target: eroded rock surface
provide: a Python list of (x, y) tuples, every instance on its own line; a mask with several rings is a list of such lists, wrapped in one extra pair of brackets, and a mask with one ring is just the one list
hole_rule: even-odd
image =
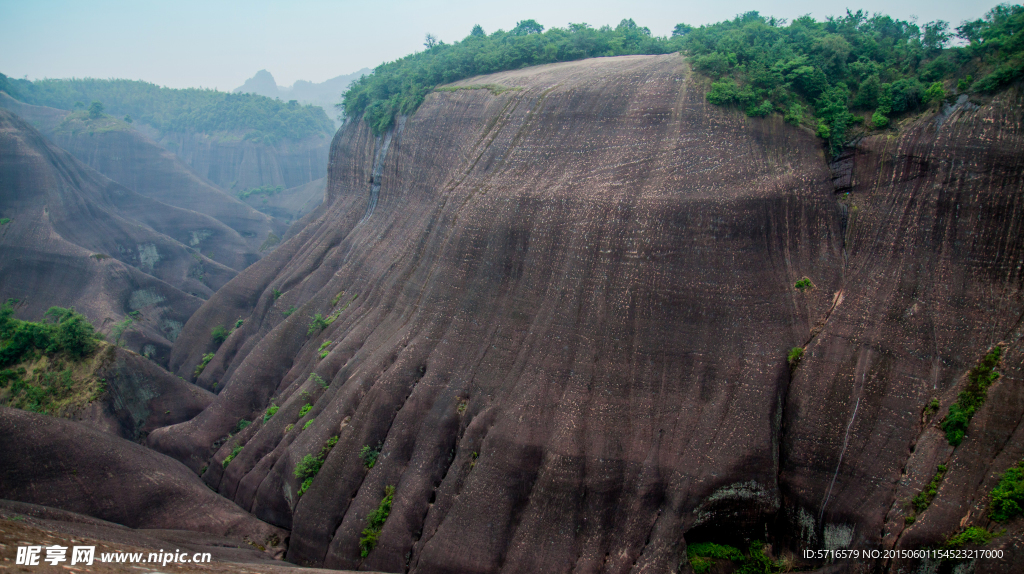
[[(605, 58), (525, 69), (460, 82), (468, 89), (431, 94), (415, 114), (376, 139), (359, 121), (346, 124), (333, 143), (326, 202), (292, 238), (227, 284), (186, 325), (172, 352), (171, 368), (186, 378), (211, 348), (205, 333), (235, 316), (247, 316), (197, 380), (220, 393), (210, 407), (188, 422), (153, 431), (147, 443), (204, 473), (206, 483), (262, 519), (292, 531), (288, 560), (331, 567), (423, 572), (667, 572), (681, 566), (687, 542), (769, 539), (777, 556), (816, 548), (895, 547), (917, 530), (930, 545), (966, 524), (951, 510), (983, 505), (996, 473), (1019, 458), (1021, 285), (1021, 101), (1016, 92), (944, 115), (942, 124), (929, 114), (891, 138), (885, 134), (860, 141), (839, 193), (819, 141), (807, 130), (709, 105), (682, 58), (672, 55)], [(920, 523), (904, 531), (901, 509), (930, 477), (927, 467), (950, 456), (934, 426), (954, 399), (967, 371), (993, 343), (1006, 343), (1002, 377), (953, 458), (947, 482)], [(389, 484), (396, 487), (393, 507), (373, 550), (361, 557), (360, 534)], [(303, 496), (294, 470), (304, 456), (320, 454), (333, 436), (339, 439)], [(804, 359), (792, 373), (785, 359), (791, 347), (806, 347)], [(360, 449), (381, 446), (372, 469), (359, 458)], [(923, 409), (933, 395), (942, 411), (923, 419)], [(850, 569), (894, 568), (900, 565), (863, 563)], [(493, 95), (484, 83), (517, 88)], [(804, 292), (793, 287), (804, 276), (814, 284)], [(256, 421), (228, 439), (241, 419)]]

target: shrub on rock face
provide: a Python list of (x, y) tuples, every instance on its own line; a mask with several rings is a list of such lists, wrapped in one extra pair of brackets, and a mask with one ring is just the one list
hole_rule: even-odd
[(1003, 474), (999, 483), (991, 493), (990, 512), (989, 517), (996, 521), (1006, 521), (1024, 514), (1024, 460), (1010, 468)]
[(805, 350), (801, 347), (793, 347), (789, 352), (787, 360), (791, 368), (795, 368), (799, 363), (802, 358)]

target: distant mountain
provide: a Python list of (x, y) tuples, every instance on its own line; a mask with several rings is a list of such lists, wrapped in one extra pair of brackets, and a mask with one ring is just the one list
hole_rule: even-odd
[(346, 90), (350, 83), (365, 75), (372, 73), (371, 69), (365, 68), (351, 74), (339, 76), (320, 83), (314, 83), (303, 80), (296, 81), (292, 87), (286, 87), (278, 86), (272, 74), (266, 70), (260, 70), (240, 87), (235, 89), (232, 93), (249, 93), (286, 100), (296, 100), (302, 104), (310, 104), (322, 107), (329, 117), (337, 118), (340, 114), (334, 106), (341, 101), (341, 94)]

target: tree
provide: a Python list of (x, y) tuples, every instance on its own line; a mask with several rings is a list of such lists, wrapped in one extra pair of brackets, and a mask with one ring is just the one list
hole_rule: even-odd
[(93, 101), (90, 105), (88, 111), (89, 117), (92, 119), (98, 119), (102, 117), (104, 108), (101, 102), (97, 101)]
[(673, 37), (680, 37), (684, 36), (693, 31), (693, 27), (686, 24), (680, 23), (675, 26), (671, 35)]
[(470, 36), (475, 37), (482, 37), (486, 36), (486, 35), (482, 27), (477, 23), (472, 29)]
[(424, 45), (428, 50), (432, 48), (438, 44), (438, 41), (436, 37), (429, 33), (426, 33)]
[(516, 36), (523, 36), (531, 34), (539, 34), (544, 31), (544, 27), (534, 20), (530, 19), (518, 22), (515, 28), (511, 31), (511, 35)]

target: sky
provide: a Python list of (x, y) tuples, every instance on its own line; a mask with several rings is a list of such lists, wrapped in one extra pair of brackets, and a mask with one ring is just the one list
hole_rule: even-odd
[(90, 0), (0, 0), (0, 74), (27, 79), (85, 77), (142, 80), (174, 88), (203, 87), (231, 91), (262, 68), (271, 72), (282, 87), (301, 79), (316, 82), (381, 64), (423, 49), (424, 34), (430, 33), (446, 43), (463, 39), (477, 23), (487, 32), (513, 28), (519, 20), (534, 19), (546, 27), (564, 27), (570, 22), (584, 22), (596, 27), (630, 18), (659, 36), (669, 35), (677, 22), (698, 26), (731, 18), (754, 9), (764, 15), (790, 19), (806, 14), (819, 18), (844, 14), (846, 8), (880, 12), (902, 19), (916, 18), (919, 23), (945, 19), (954, 27), (964, 20), (977, 19), (998, 2), (969, 2), (962, 0), (862, 0), (856, 4), (826, 0), (663, 1), (655, 0), (505, 0), (497, 3), (487, 0), (292, 0), (287, 2), (260, 0)]

